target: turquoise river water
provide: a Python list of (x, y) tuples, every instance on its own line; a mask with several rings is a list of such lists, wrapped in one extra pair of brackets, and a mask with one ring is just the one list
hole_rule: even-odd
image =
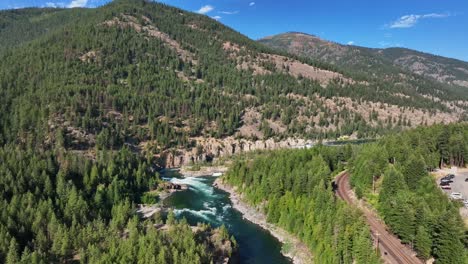
[(191, 177), (183, 178), (176, 172), (172, 171), (163, 174), (165, 180), (178, 184), (186, 184), (189, 188), (183, 191), (175, 193), (164, 201), (165, 205), (172, 207), (177, 218), (185, 217), (190, 224), (195, 225), (199, 222), (204, 222), (216, 227), (220, 226), (224, 224), (229, 231), (237, 240), (239, 247), (239, 255), (240, 263), (257, 264), (284, 264), (292, 262), (281, 254), (281, 243), (267, 231), (256, 225), (244, 219), (238, 211), (233, 209), (229, 198), (229, 194), (212, 186), (215, 178), (210, 176), (204, 177)]

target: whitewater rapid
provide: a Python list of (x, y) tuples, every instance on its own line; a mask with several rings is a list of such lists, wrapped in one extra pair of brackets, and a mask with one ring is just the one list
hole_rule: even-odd
[(187, 214), (200, 218), (210, 223), (210, 224), (219, 225), (223, 224), (223, 221), (227, 214), (228, 209), (232, 207), (229, 203), (224, 202), (219, 198), (222, 198), (220, 194), (216, 194), (214, 187), (211, 184), (211, 180), (203, 177), (187, 177), (183, 178), (162, 178), (174, 184), (186, 185), (190, 191), (196, 192), (199, 197), (198, 200), (203, 201), (202, 205), (195, 208), (178, 208), (174, 209), (174, 214), (178, 217), (188, 216)]
[[(187, 186), (187, 189), (175, 193), (164, 200), (164, 204), (172, 209), (178, 219), (185, 218), (190, 225), (196, 225), (201, 222), (217, 227), (223, 225), (228, 229), (229, 233), (235, 237), (239, 247), (239, 261), (241, 264), (248, 263), (269, 264), (273, 263), (278, 264), (291, 264), (290, 260), (281, 254), (281, 243), (267, 231), (255, 224), (244, 219), (241, 213), (233, 208), (228, 193), (213, 186), (214, 181), (216, 177), (211, 176), (195, 177), (184, 177), (177, 173), (171, 172), (161, 178), (174, 184), (182, 184)], [(168, 176), (173, 174), (173, 178)]]

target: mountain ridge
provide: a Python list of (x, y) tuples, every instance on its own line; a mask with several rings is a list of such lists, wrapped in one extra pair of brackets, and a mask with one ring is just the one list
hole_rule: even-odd
[[(468, 87), (468, 62), (457, 59), (448, 58), (441, 56), (409, 49), (405, 48), (392, 47), (383, 49), (363, 47), (355, 45), (346, 45), (326, 40), (311, 34), (299, 32), (288, 32), (262, 38), (257, 41), (270, 47), (290, 52), (296, 55), (307, 57), (320, 60), (343, 67), (350, 63), (355, 59), (360, 62), (365, 61), (369, 61), (373, 67), (385, 68), (384, 71), (404, 71), (414, 73), (421, 76), (429, 78), (442, 84), (463, 87)], [(366, 65), (358, 65), (363, 69)]]
[[(267, 139), (284, 140), (290, 138), (313, 139), (336, 138), (341, 136), (374, 137), (389, 132), (427, 124), (460, 122), (466, 119), (466, 103), (454, 92), (414, 75), (398, 76), (388, 81), (377, 76), (362, 75), (314, 58), (305, 58), (264, 46), (206, 16), (187, 12), (164, 4), (119, 0), (97, 9), (32, 10), (0, 11), (0, 20), (5, 25), (0, 32), (0, 39), (9, 39), (13, 33), (22, 37), (10, 42), (0, 52), (0, 74), (2, 93), (0, 110), (7, 115), (0, 120), (0, 142), (7, 144), (38, 144), (48, 148), (58, 145), (91, 157), (95, 157), (96, 149), (117, 149), (123, 146), (129, 146), (136, 151), (161, 157), (178, 157), (203, 153), (211, 157), (230, 150), (225, 146), (233, 137), (254, 142)], [(21, 23), (8, 24), (12, 12), (21, 14)], [(202, 138), (216, 138), (214, 144)], [(38, 135), (30, 131), (44, 131)]]

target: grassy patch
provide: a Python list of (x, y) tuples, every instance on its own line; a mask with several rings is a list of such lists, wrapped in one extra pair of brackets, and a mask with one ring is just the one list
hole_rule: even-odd
[(199, 164), (195, 164), (187, 168), (188, 171), (200, 171), (201, 169), (201, 165)]
[(157, 191), (148, 191), (150, 192), (145, 192), (141, 197), (140, 199), (143, 204), (154, 204), (158, 203), (160, 199), (159, 198), (159, 192)]
[(287, 254), (292, 252), (294, 245), (293, 247), (293, 243), (288, 240), (282, 245), (281, 251), (283, 254)]
[(375, 193), (366, 193), (365, 198), (366, 196), (366, 201), (374, 208), (378, 208), (378, 203), (379, 197), (377, 193), (373, 194)]

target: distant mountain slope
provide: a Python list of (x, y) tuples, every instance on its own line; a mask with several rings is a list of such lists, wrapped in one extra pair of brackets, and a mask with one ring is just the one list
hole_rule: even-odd
[(444, 85), (451, 86), (450, 89), (456, 89), (462, 87), (468, 87), (468, 62), (442, 57), (402, 48), (374, 49), (356, 46), (344, 45), (323, 40), (315, 36), (296, 32), (291, 32), (263, 38), (258, 41), (262, 43), (274, 48), (284, 50), (297, 55), (319, 60), (336, 65), (350, 72), (367, 75), (371, 73), (375, 76), (398, 74), (408, 72), (414, 73), (423, 77), (427, 77)]
[(403, 48), (387, 48), (389, 49), (378, 50), (377, 53), (381, 54), (390, 60), (396, 65), (400, 66), (405, 69), (420, 75), (432, 78), (442, 83), (463, 86), (468, 88), (468, 62), (458, 60), (434, 55)]
[[(205, 142), (206, 138), (224, 139), (228, 137), (252, 140), (274, 138), (279, 140), (292, 137), (313, 139), (334, 138), (344, 135), (368, 137), (425, 124), (458, 122), (466, 119), (466, 101), (455, 91), (415, 75), (401, 74), (399, 68), (389, 65), (390, 69), (370, 75), (365, 69), (358, 74), (351, 69), (331, 60), (324, 64), (315, 58), (305, 58), (274, 50), (248, 38), (208, 17), (161, 4), (144, 1), (118, 0), (97, 9), (35, 9), (0, 11), (1, 28), (0, 35), (5, 46), (0, 52), (0, 144), (36, 145), (45, 148), (59, 146), (94, 157), (96, 149), (118, 149), (124, 146), (153, 155), (162, 155), (173, 150), (215, 155), (230, 147), (222, 142), (217, 149)], [(373, 63), (380, 63), (376, 55), (366, 50), (358, 50)], [(354, 52), (332, 44), (329, 48), (343, 49), (346, 56)], [(357, 58), (353, 62), (356, 66), (369, 63)], [(340, 61), (341, 55), (333, 60)]]
[(86, 20), (86, 17), (96, 11), (92, 9), (83, 9), (78, 12), (71, 9), (47, 8), (27, 8), (25, 9), (19, 9), (3, 11), (0, 11), (0, 52), (12, 47), (14, 47), (64, 27), (71, 23), (77, 22), (80, 20)]

